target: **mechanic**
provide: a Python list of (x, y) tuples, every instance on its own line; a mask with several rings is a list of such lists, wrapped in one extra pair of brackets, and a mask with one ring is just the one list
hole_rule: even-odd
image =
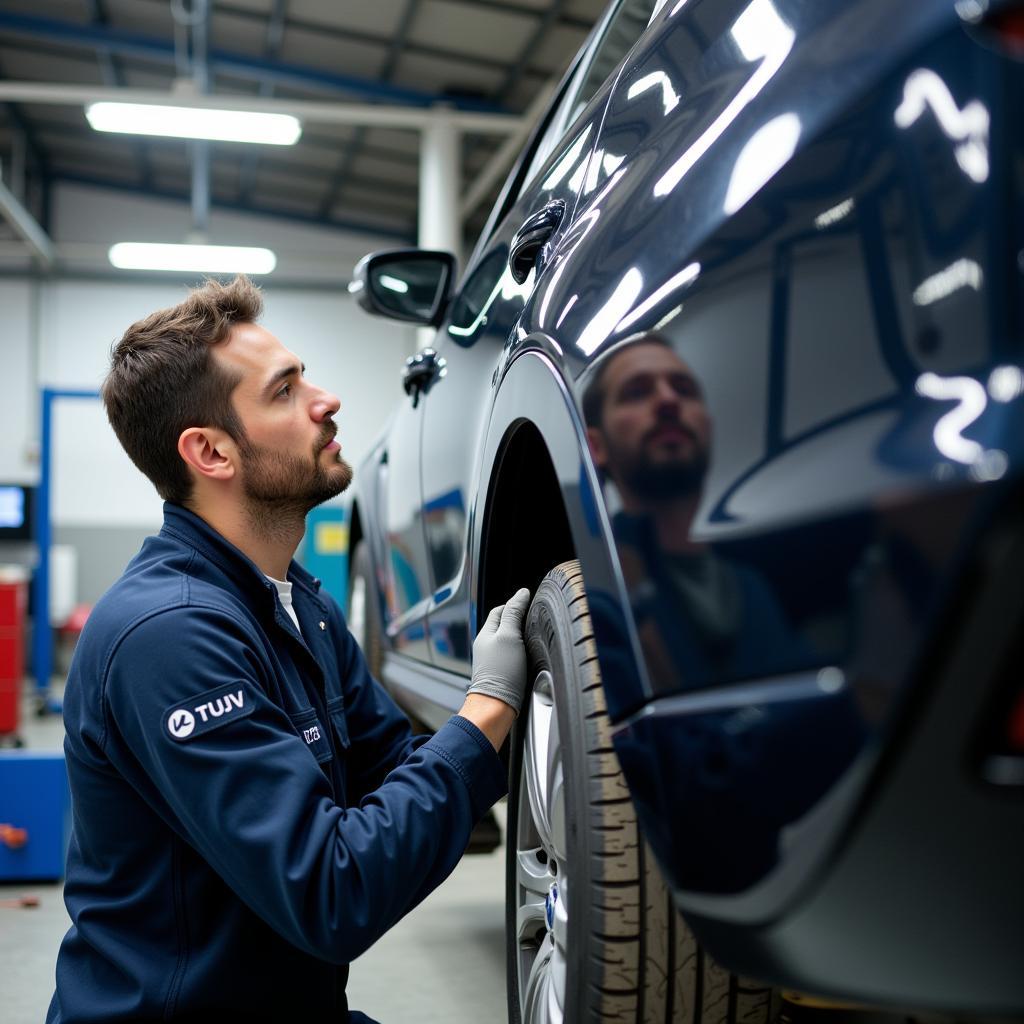
[(412, 736), (405, 717), (371, 675), (337, 605), (293, 559), (309, 509), (343, 491), (353, 476), (335, 439), (338, 398), (307, 381), (300, 360), (257, 323), (262, 295), (246, 278), (225, 285), (210, 281), (179, 304), (133, 325), (115, 347), (102, 395), (110, 422), (126, 451), (164, 499), (164, 523), (94, 609), (80, 639), (65, 691), (66, 757), (74, 811), (64, 896), (72, 923), (60, 949), (48, 1021), (246, 1020), (370, 1021), (346, 1005), (347, 966), (448, 876), (464, 852), (473, 826), (506, 790), (506, 771), (498, 754), (521, 704), (527, 674), (522, 625), (530, 593), (524, 589), (490, 613), (473, 647), (473, 676), (463, 708), (431, 738)]

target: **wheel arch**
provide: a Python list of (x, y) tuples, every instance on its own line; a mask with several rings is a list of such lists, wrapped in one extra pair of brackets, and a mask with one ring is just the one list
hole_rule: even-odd
[(627, 614), (625, 592), (597, 476), (590, 457), (581, 415), (569, 386), (542, 341), (520, 352), (505, 370), (494, 401), (483, 444), (480, 494), (486, 494), (473, 528), (474, 576), (472, 581), (474, 606), (480, 612), (506, 600), (519, 587), (528, 586), (533, 593), (546, 572), (562, 561), (579, 559), (592, 608), (596, 601), (615, 628), (597, 636), (608, 704), (613, 720), (642, 703), (650, 689)]
[(577, 557), (565, 501), (548, 448), (540, 431), (533, 422), (522, 420), (510, 426), (491, 478), (482, 531), (479, 582), (479, 608), (490, 608), (505, 601), (518, 587), (528, 586), (533, 594), (549, 569), (558, 563)]

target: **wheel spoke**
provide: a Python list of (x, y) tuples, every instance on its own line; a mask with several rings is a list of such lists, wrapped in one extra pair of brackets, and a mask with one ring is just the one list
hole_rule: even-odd
[(531, 698), (530, 723), (525, 746), (524, 759), (531, 816), (536, 824), (539, 839), (549, 854), (557, 861), (565, 860), (568, 846), (565, 813), (565, 782), (560, 731), (554, 704), (552, 676), (545, 671), (538, 675)]
[(538, 849), (518, 851), (517, 856), (517, 937), (520, 943), (536, 945), (536, 935), (545, 931), (546, 926), (545, 907), (545, 899), (550, 885), (551, 877), (545, 864), (538, 859), (537, 854), (542, 851)]
[(568, 852), (568, 842), (565, 807), (565, 777), (560, 738), (557, 721), (554, 720), (550, 733), (552, 741), (549, 746), (548, 785), (548, 796), (547, 800), (549, 852), (554, 855), (556, 862), (560, 865), (566, 860)]
[(517, 850), (517, 880), (521, 890), (534, 895), (543, 902), (544, 897), (548, 891), (552, 878), (546, 863), (546, 856), (541, 847)]
[(568, 884), (563, 875), (558, 884), (558, 898), (555, 902), (551, 935), (554, 945), (554, 951), (552, 969), (556, 977), (556, 986), (560, 991), (565, 992), (565, 976), (569, 951), (568, 936), (569, 907), (567, 902)]
[(541, 946), (532, 964), (521, 1002), (523, 1024), (559, 1024), (563, 1021), (562, 994), (554, 984), (551, 969), (553, 948), (549, 936)]

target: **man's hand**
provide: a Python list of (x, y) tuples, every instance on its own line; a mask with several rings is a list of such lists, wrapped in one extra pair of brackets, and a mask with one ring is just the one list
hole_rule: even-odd
[(522, 634), (523, 624), (531, 593), (525, 588), (518, 591), (508, 603), (492, 610), (474, 643), (473, 652), (473, 674), (466, 700), (459, 714), (473, 723), (486, 735), (496, 750), (500, 749), (522, 705), (526, 686), (527, 668), (526, 652)]
[(505, 604), (491, 610), (473, 645), (473, 675), (467, 694), (479, 693), (497, 698), (513, 708), (517, 715), (521, 708), (526, 687), (527, 659), (523, 635), (523, 624), (530, 597), (530, 591), (523, 587)]

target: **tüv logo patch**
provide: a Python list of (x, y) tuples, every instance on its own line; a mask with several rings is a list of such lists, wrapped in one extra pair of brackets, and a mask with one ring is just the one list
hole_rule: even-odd
[(192, 713), (183, 709), (174, 711), (168, 716), (167, 727), (172, 736), (177, 739), (183, 739), (188, 737), (194, 731), (195, 723), (195, 719)]
[(176, 706), (166, 714), (165, 722), (168, 733), (174, 740), (181, 741), (199, 736), (219, 726), (246, 716), (252, 712), (253, 704), (251, 700), (247, 702), (244, 687), (236, 683), (198, 696), (184, 706)]

